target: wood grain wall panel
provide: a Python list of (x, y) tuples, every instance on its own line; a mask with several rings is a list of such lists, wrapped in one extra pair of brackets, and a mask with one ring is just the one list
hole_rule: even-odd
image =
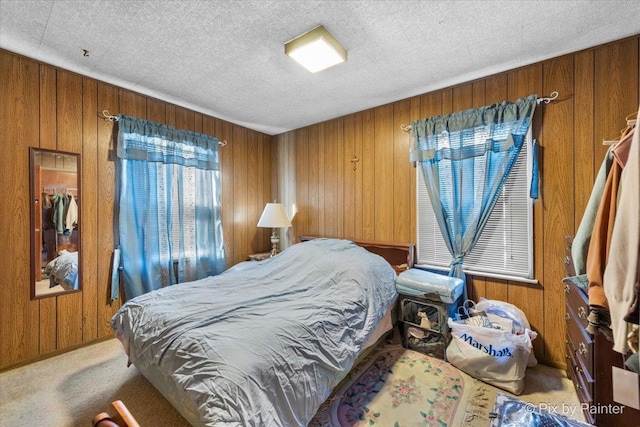
[(357, 169), (355, 173), (355, 185), (354, 189), (355, 195), (354, 203), (355, 211), (355, 219), (354, 223), (355, 229), (355, 238), (359, 240), (363, 240), (363, 235), (364, 225), (362, 213), (364, 210), (364, 204), (363, 195), (365, 167), (363, 133), (364, 135), (363, 123), (364, 117), (363, 113), (353, 113), (355, 130), (354, 137), (354, 146), (355, 154), (359, 160)]
[[(232, 260), (233, 264), (244, 261), (249, 253), (248, 249), (246, 245), (247, 239), (247, 231), (245, 225), (248, 219), (248, 203), (246, 190), (242, 191), (236, 191), (234, 197), (233, 223), (234, 233), (234, 254)], [(248, 184), (247, 176), (248, 164), (246, 134), (246, 129), (233, 125), (232, 139), (234, 146), (233, 173), (234, 173), (234, 188), (239, 188), (246, 189)]]
[(109, 112), (113, 115), (122, 114), (131, 117), (148, 120), (147, 115), (147, 103), (145, 97), (136, 93), (127, 91), (118, 91), (119, 99), (119, 108), (117, 113)]
[[(361, 160), (356, 150), (356, 125), (357, 115), (352, 114), (344, 117), (344, 152), (345, 158), (349, 160), (349, 166), (345, 172), (344, 183), (344, 195), (343, 204), (344, 218), (343, 223), (344, 231), (343, 236), (347, 239), (356, 240), (356, 220), (357, 216), (356, 199), (356, 176), (361, 173), (362, 169)], [(300, 153), (299, 157), (303, 157), (305, 153)], [(358, 162), (352, 161), (356, 159)]]
[(316, 125), (309, 127), (308, 140), (308, 151), (309, 155), (308, 164), (308, 188), (307, 209), (306, 213), (307, 217), (306, 221), (307, 227), (306, 231), (311, 235), (320, 235), (319, 222), (319, 193), (320, 189), (319, 168), (319, 155), (320, 149), (318, 144), (320, 127)]
[(0, 363), (4, 364), (13, 363), (38, 354), (38, 329), (39, 315), (38, 304), (30, 301), (30, 290), (27, 284), (30, 283), (30, 211), (28, 146), (38, 146), (39, 139), (37, 123), (39, 114), (38, 91), (39, 84), (38, 65), (31, 62), (0, 51), (0, 71), (3, 83), (0, 87), (0, 100), (8, 100), (0, 103), (0, 139), (3, 145), (0, 155), (3, 172), (0, 176), (0, 183), (7, 199), (12, 202), (3, 204), (2, 216), (6, 219), (0, 223), (0, 230), (4, 239), (11, 244), (11, 256), (1, 257), (0, 263), (3, 274), (3, 281), (0, 287)]
[[(270, 178), (275, 168), (271, 162), (271, 158), (273, 150), (272, 137), (264, 134), (260, 134), (260, 138), (263, 148), (263, 156), (260, 160), (263, 166), (261, 186), (262, 190), (262, 194), (261, 203), (259, 207), (261, 215), (263, 208), (267, 202), (271, 201), (272, 193), (272, 181)], [(266, 229), (259, 229), (261, 246), (256, 252), (263, 252), (271, 249), (270, 240), (270, 230)], [(253, 224), (248, 224), (249, 227), (254, 226), (258, 223)]]
[[(408, 242), (412, 242), (416, 241), (417, 231), (417, 211), (416, 202), (417, 180), (415, 164), (414, 166), (413, 163), (409, 173), (410, 175), (410, 202), (409, 206), (410, 216), (410, 236)], [(410, 99), (411, 104), (410, 111), (410, 123), (421, 118), (420, 112), (421, 110), (421, 97), (414, 97)], [(411, 144), (410, 132), (406, 132), (409, 139), (409, 148)]]
[(565, 236), (572, 234), (574, 229), (574, 203), (566, 203), (572, 200), (575, 186), (574, 162), (549, 161), (549, 159), (574, 159), (574, 104), (569, 96), (574, 91), (574, 62), (572, 56), (564, 56), (558, 59), (543, 63), (543, 93), (547, 94), (556, 91), (563, 94), (567, 94), (565, 99), (547, 104), (542, 104), (536, 113), (542, 115), (543, 133), (540, 137), (545, 163), (544, 178), (541, 183), (541, 192), (544, 196), (542, 207), (544, 218), (543, 226), (544, 256), (544, 275), (541, 283), (547, 284), (544, 289), (544, 359), (555, 365), (563, 364), (565, 360), (565, 343), (562, 338), (565, 332), (564, 313), (554, 307), (553, 302), (564, 299), (564, 289), (557, 280), (565, 275), (566, 270), (563, 261), (565, 254)]
[(393, 189), (391, 198), (393, 223), (392, 240), (396, 242), (409, 242), (415, 240), (415, 236), (411, 234), (411, 212), (408, 208), (411, 204), (410, 200), (412, 197), (411, 189), (412, 187), (411, 182), (415, 175), (413, 174), (414, 170), (407, 167), (410, 141), (410, 135), (402, 130), (401, 125), (410, 123), (411, 104), (411, 100), (404, 100), (393, 104), (392, 140), (393, 142), (393, 163), (392, 167), (393, 173)]
[(485, 100), (486, 96), (486, 80), (479, 80), (481, 81), (476, 81), (472, 83), (472, 108), (479, 108), (483, 106), (488, 105)]
[(620, 131), (626, 127), (625, 116), (638, 111), (638, 61), (634, 60), (638, 57), (638, 37), (610, 44), (595, 49), (595, 77), (594, 100), (595, 109), (594, 113), (595, 137), (598, 142), (595, 147), (595, 155), (596, 163), (602, 162), (609, 147), (602, 144), (603, 139), (611, 139), (620, 136)]
[[(98, 188), (98, 198), (100, 202), (97, 211), (97, 223), (100, 225), (97, 230), (97, 250), (98, 268), (96, 273), (98, 297), (97, 328), (99, 337), (112, 335), (109, 321), (121, 305), (121, 299), (109, 304), (111, 269), (111, 262), (115, 245), (115, 227), (104, 226), (114, 224), (114, 211), (117, 204), (115, 189), (115, 147), (114, 122), (98, 120), (97, 165), (96, 180)], [(120, 111), (118, 88), (98, 82), (98, 107), (100, 111), (107, 109), (112, 115)]]
[(176, 126), (176, 111), (177, 107), (174, 105), (167, 105), (166, 107), (165, 124), (174, 127)]
[[(39, 147), (45, 149), (58, 150), (57, 131), (58, 120), (57, 117), (57, 70), (51, 66), (41, 65), (40, 68), (39, 91), (39, 126), (40, 132)], [(38, 330), (39, 340), (39, 353), (44, 354), (56, 350), (58, 347), (57, 312), (58, 308), (58, 300), (56, 297), (40, 299), (37, 304), (39, 307), (39, 326)]]
[[(337, 214), (336, 235), (339, 236), (344, 236), (344, 214), (343, 203), (345, 191), (344, 187), (345, 175), (349, 169), (350, 161), (351, 156), (345, 152), (344, 141), (344, 118), (337, 118), (331, 122), (335, 122), (335, 138), (337, 162), (337, 168), (336, 197), (335, 201), (338, 215)], [(295, 147), (295, 141), (291, 140), (292, 147)]]
[[(82, 153), (82, 121), (83, 117), (82, 108), (82, 77), (63, 70), (57, 70), (57, 128), (58, 150), (76, 153)], [(57, 296), (57, 312), (66, 314), (57, 317), (57, 348), (66, 348), (82, 343), (82, 310), (83, 304), (82, 293), (76, 292)]]
[(325, 208), (325, 195), (326, 179), (327, 173), (331, 173), (326, 170), (327, 166), (325, 163), (326, 144), (325, 135), (326, 137), (325, 124), (321, 123), (318, 127), (317, 141), (316, 143), (318, 148), (317, 157), (318, 164), (317, 168), (318, 174), (318, 188), (316, 214), (317, 212), (318, 231), (319, 235), (328, 236), (326, 228), (325, 219), (327, 212)]
[(377, 175), (376, 169), (375, 148), (375, 115), (374, 110), (370, 109), (363, 112), (362, 139), (362, 163), (363, 171), (362, 194), (362, 229), (361, 236), (364, 241), (375, 241), (375, 226), (376, 222), (375, 214), (376, 194), (379, 190), (376, 186), (375, 176)]
[(300, 233), (306, 233), (308, 229), (309, 207), (309, 140), (308, 136), (309, 132), (309, 128), (304, 128), (296, 131), (294, 139), (297, 143), (295, 146), (295, 160), (296, 164), (295, 175), (296, 185), (295, 208), (295, 215), (292, 219), (292, 226), (298, 231), (297, 235), (300, 236)]
[(100, 111), (97, 104), (97, 84), (94, 80), (83, 78), (82, 105), (82, 147), (81, 158), (82, 168), (81, 177), (80, 214), (80, 228), (83, 237), (81, 251), (81, 276), (83, 305), (82, 306), (82, 340), (86, 342), (98, 338), (97, 319), (98, 286), (96, 278), (98, 265), (97, 254), (97, 242), (96, 237), (98, 232), (97, 211), (99, 202), (98, 198), (99, 188), (96, 178), (97, 174), (97, 132), (98, 120), (104, 120), (98, 117), (97, 111)]
[(331, 120), (325, 123), (324, 155), (325, 169), (324, 202), (323, 214), (324, 220), (324, 230), (323, 234), (329, 236), (340, 236), (342, 228), (340, 224), (343, 213), (342, 209), (337, 208), (342, 205), (342, 200), (338, 201), (339, 191), (340, 175), (344, 172), (342, 167), (344, 159), (339, 152), (339, 145), (342, 138), (338, 138), (338, 120)]
[[(247, 167), (247, 224), (252, 223), (257, 224), (262, 211), (259, 208), (259, 198), (258, 194), (259, 190), (262, 172), (260, 167), (261, 163), (251, 164)], [(261, 146), (257, 142), (257, 136), (256, 132), (249, 130), (247, 133), (247, 162), (250, 159), (260, 159)], [(258, 241), (257, 227), (251, 229), (247, 229), (246, 239), (246, 255), (252, 254), (256, 253)]]
[(393, 196), (394, 192), (393, 171), (393, 104), (388, 104), (374, 109), (375, 115), (375, 125), (374, 146), (375, 172), (374, 181), (375, 185), (374, 226), (374, 240), (379, 241), (393, 241)]
[[(166, 104), (161, 101), (153, 99), (147, 99), (146, 106), (146, 113), (144, 117), (151, 121), (159, 123), (165, 123), (166, 117)], [(214, 128), (211, 134), (215, 135)]]
[(575, 68), (573, 93), (574, 109), (574, 162), (575, 166), (574, 171), (574, 231), (572, 235), (576, 232), (582, 218), (590, 196), (590, 191), (584, 191), (585, 188), (592, 188), (596, 176), (602, 160), (596, 161), (595, 157), (594, 138), (594, 51), (590, 50), (575, 54), (574, 63)]
[[(222, 190), (221, 191), (221, 202), (222, 206), (233, 206), (235, 193), (234, 188), (234, 151), (235, 145), (232, 141), (232, 129), (230, 123), (223, 121), (218, 121), (216, 124), (216, 131), (220, 140), (226, 140), (227, 144), (220, 151), (220, 157), (221, 173), (220, 177)], [(229, 209), (222, 209), (223, 238), (224, 240), (227, 267), (232, 266), (234, 257), (234, 247), (232, 243), (234, 238), (233, 215), (233, 211)]]

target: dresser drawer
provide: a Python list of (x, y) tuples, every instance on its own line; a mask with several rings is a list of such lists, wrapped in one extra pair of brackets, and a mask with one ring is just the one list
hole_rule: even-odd
[(567, 303), (566, 308), (567, 312), (566, 316), (567, 324), (567, 334), (574, 350), (574, 357), (587, 372), (593, 378), (593, 341), (591, 337), (577, 320), (577, 317), (570, 306)]
[(569, 282), (565, 282), (566, 303), (573, 311), (576, 315), (577, 321), (586, 329), (588, 325), (587, 317), (589, 312), (589, 308), (588, 299), (584, 292), (578, 288), (575, 284)]
[(585, 370), (581, 363), (576, 358), (575, 350), (572, 346), (570, 341), (567, 339), (566, 349), (567, 355), (567, 376), (571, 377), (578, 392), (581, 402), (586, 403), (591, 403), (593, 398), (594, 385), (594, 381), (589, 372)]
[(594, 384), (593, 380), (589, 381), (582, 375), (580, 370), (576, 368), (577, 362), (573, 356), (574, 352), (568, 339), (567, 340), (567, 377), (573, 382), (579, 399), (582, 404), (583, 413), (587, 422), (590, 424), (594, 424), (595, 420), (594, 416), (587, 410), (593, 406), (593, 390)]

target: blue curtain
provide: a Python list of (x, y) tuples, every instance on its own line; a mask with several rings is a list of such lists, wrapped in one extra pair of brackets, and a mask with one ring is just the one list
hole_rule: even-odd
[(195, 280), (222, 272), (226, 267), (221, 218), (218, 139), (201, 134), (177, 130), (169, 126), (120, 115), (118, 122), (117, 154), (119, 162), (120, 185), (119, 190), (119, 235), (125, 296), (129, 299), (150, 291), (178, 283)]
[[(512, 103), (507, 102), (412, 122), (410, 160), (416, 162), (422, 171), (431, 203), (440, 229), (448, 249), (452, 256), (450, 275), (465, 279), (463, 268), (464, 259), (472, 250), (479, 238), (507, 177), (515, 162), (524, 142), (535, 109), (537, 97), (533, 95)], [(467, 291), (465, 282), (465, 300)]]

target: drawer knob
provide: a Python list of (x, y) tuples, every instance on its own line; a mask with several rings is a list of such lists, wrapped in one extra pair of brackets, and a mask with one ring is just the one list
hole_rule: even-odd
[(565, 319), (568, 323), (570, 319), (570, 314), (567, 312), (565, 315)]
[(586, 310), (583, 306), (579, 306), (581, 307), (578, 307), (578, 314), (577, 312), (578, 317), (582, 319), (586, 319), (587, 318), (587, 314)]
[(570, 288), (569, 284), (565, 284), (564, 286), (564, 290), (566, 294), (569, 294), (570, 290)]
[(582, 342), (580, 342), (578, 351), (581, 355), (585, 356), (588, 352), (586, 345)]
[(565, 256), (564, 259), (564, 263), (565, 265), (569, 265), (571, 261), (569, 257), (570, 256)]

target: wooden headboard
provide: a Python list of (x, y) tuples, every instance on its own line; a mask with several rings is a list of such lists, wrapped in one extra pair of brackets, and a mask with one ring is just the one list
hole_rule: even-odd
[[(356, 244), (366, 249), (371, 252), (381, 256), (391, 265), (398, 274), (407, 269), (413, 267), (414, 261), (415, 245), (407, 243), (385, 243), (375, 242), (353, 241)], [(320, 236), (300, 236), (300, 242), (321, 238)]]

